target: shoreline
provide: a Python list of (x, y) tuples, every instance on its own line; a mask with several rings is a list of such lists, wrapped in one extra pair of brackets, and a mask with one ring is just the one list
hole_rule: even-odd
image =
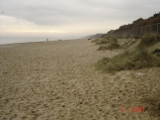
[(40, 41), (26, 42), (20, 42), (12, 43), (8, 43), (0, 44), (0, 46), (13, 45), (26, 44), (31, 44), (34, 43), (32, 44), (41, 43), (50, 43), (55, 42), (66, 41), (70, 41), (74, 40), (72, 41), (77, 40), (82, 40), (80, 39), (65, 39), (67, 40), (62, 39), (58, 39), (58, 40), (44, 41)]

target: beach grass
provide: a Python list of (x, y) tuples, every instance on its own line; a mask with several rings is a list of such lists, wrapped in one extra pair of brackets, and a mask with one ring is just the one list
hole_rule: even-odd
[[(147, 48), (153, 45), (157, 42), (156, 39), (157, 38), (153, 35), (150, 36), (144, 36), (141, 40), (139, 44), (135, 50), (131, 52), (127, 50), (126, 50), (122, 53), (118, 55), (113, 57), (114, 58), (104, 58), (97, 62), (97, 68), (102, 70), (103, 71), (114, 72), (122, 70), (134, 70), (142, 68), (145, 68), (156, 67), (160, 65), (160, 61), (159, 57), (153, 55)], [(102, 50), (110, 48), (111, 49), (115, 48), (119, 48), (120, 46), (116, 43), (112, 43), (111, 46), (105, 47), (101, 47), (98, 49), (102, 49)]]

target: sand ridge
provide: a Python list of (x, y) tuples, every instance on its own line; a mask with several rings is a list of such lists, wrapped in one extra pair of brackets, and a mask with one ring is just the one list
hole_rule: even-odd
[(136, 71), (124, 71), (118, 72), (114, 75), (101, 73), (95, 69), (95, 63), (104, 56), (110, 57), (114, 56), (121, 52), (121, 50), (106, 51), (104, 52), (97, 51), (98, 46), (95, 45), (89, 41), (85, 40), (75, 40), (73, 41), (61, 41), (55, 42), (19, 44), (4, 46), (0, 46), (0, 80), (1, 84), (0, 91), (0, 118), (3, 120), (20, 120), (24, 119), (29, 120), (78, 120), (152, 120), (158, 120), (158, 118), (151, 117), (147, 112), (139, 113), (125, 111), (125, 112), (120, 111), (123, 106), (127, 109), (131, 107), (141, 106), (146, 105), (139, 102), (141, 98), (147, 95), (151, 95), (156, 91), (159, 86), (160, 75), (159, 68), (144, 69)]

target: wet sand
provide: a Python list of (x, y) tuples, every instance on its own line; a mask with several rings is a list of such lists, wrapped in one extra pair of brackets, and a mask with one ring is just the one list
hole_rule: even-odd
[[(103, 51), (97, 51), (98, 46), (87, 40), (74, 40), (70, 41), (63, 41), (40, 43), (17, 44), (0, 46), (0, 120), (159, 120), (158, 118), (150, 116), (147, 111), (138, 113), (133, 111), (136, 106), (145, 106), (145, 103), (141, 103), (140, 101), (143, 97), (155, 95), (159, 87), (160, 79), (160, 68), (143, 69), (134, 71), (121, 71), (114, 74), (102, 73), (95, 69), (95, 63), (103, 57), (112, 57), (120, 53), (123, 50)], [(122, 107), (126, 108), (124, 112), (120, 111)], [(132, 112), (128, 111), (131, 107), (133, 108)]]

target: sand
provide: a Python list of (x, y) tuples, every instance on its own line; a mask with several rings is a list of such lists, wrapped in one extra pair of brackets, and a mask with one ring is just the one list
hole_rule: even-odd
[[(98, 46), (87, 40), (74, 40), (70, 41), (63, 41), (51, 42), (37, 43), (17, 44), (0, 46), (0, 120), (158, 120), (159, 118), (150, 116), (147, 111), (141, 112), (134, 112), (134, 107), (141, 106), (145, 106), (145, 103), (140, 102), (143, 97), (155, 95), (158, 89), (160, 80), (160, 68), (143, 69), (134, 71), (121, 71), (114, 74), (102, 73), (95, 69), (95, 63), (103, 57), (112, 57), (122, 52), (122, 50), (104, 51), (97, 51)], [(124, 112), (121, 111), (122, 107), (126, 108)], [(132, 112), (128, 111), (131, 107), (133, 108)]]

